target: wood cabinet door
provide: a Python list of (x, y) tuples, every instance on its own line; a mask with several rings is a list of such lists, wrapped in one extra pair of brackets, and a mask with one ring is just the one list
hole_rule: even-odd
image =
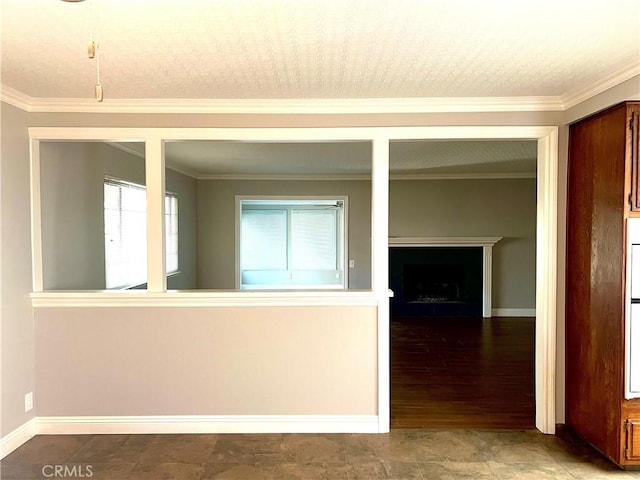
[(640, 419), (629, 419), (626, 423), (626, 446), (624, 454), (626, 460), (640, 460)]

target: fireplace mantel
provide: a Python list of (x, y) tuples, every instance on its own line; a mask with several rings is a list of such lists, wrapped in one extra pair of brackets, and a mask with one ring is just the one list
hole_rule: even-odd
[(388, 245), (393, 246), (420, 247), (423, 246), (445, 246), (449, 247), (460, 246), (474, 246), (491, 247), (504, 238), (502, 237), (389, 237)]
[(388, 243), (390, 248), (409, 247), (483, 247), (483, 317), (492, 317), (492, 249), (495, 244), (500, 241), (504, 237), (389, 237)]

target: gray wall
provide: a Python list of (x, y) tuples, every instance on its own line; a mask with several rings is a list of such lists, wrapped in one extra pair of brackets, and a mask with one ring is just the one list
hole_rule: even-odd
[[(390, 181), (390, 236), (501, 236), (505, 238), (494, 248), (494, 281), (493, 300), (494, 308), (535, 308), (536, 179), (497, 179), (493, 180), (450, 180)], [(235, 195), (349, 195), (349, 258), (356, 260), (356, 268), (349, 270), (351, 288), (370, 288), (370, 181), (273, 181), (199, 180), (198, 185), (198, 287), (206, 289), (233, 289), (235, 285)]]
[[(103, 189), (105, 175), (141, 184), (145, 183), (145, 160), (103, 143), (63, 142), (42, 142), (41, 147), (42, 238), (43, 248), (43, 274), (44, 288), (50, 290), (105, 289), (104, 250), (104, 200)], [(195, 180), (173, 171), (168, 171), (166, 175), (167, 189), (178, 194), (179, 214), (179, 224), (180, 274), (170, 278), (169, 288), (182, 288), (195, 284), (196, 271), (195, 262)]]
[(371, 289), (371, 192), (370, 181), (256, 181), (234, 180), (198, 180), (198, 287), (205, 289), (235, 289), (235, 195), (288, 195), (349, 196), (349, 245), (348, 258), (354, 260), (356, 267), (349, 269), (349, 288), (358, 289)]
[(166, 190), (178, 194), (178, 236), (179, 274), (173, 275), (168, 278), (167, 285), (168, 289), (197, 289), (197, 183), (195, 179), (167, 168), (165, 175)]
[(35, 410), (24, 413), (24, 394), (35, 391), (34, 340), (34, 327), (29, 293), (32, 287), (31, 282), (30, 192), (29, 175), (29, 148), (26, 112), (2, 103), (1, 110), (0, 189), (0, 215), (1, 219), (0, 240), (0, 262), (1, 266), (0, 285), (0, 335), (1, 341), (0, 356), (0, 435), (4, 436), (34, 417)]
[(470, 180), (447, 180), (391, 181), (390, 186), (389, 236), (405, 237), (436, 236), (497, 236), (505, 237), (494, 247), (492, 308), (535, 308), (536, 195), (536, 179), (474, 179)]

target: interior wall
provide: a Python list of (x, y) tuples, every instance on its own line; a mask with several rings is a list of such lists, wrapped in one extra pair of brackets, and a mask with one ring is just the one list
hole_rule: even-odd
[(198, 268), (197, 259), (197, 184), (196, 179), (167, 168), (165, 175), (166, 190), (178, 194), (178, 241), (179, 273), (167, 277), (167, 289), (197, 289), (197, 272)]
[(391, 237), (470, 236), (492, 236), (505, 237), (493, 248), (493, 282), (492, 303), (494, 308), (535, 309), (535, 305), (536, 249), (536, 179), (460, 179), (456, 180), (442, 180), (390, 181), (389, 233)]
[(375, 307), (278, 307), (115, 308), (39, 308), (35, 310), (38, 407), (38, 416), (224, 415), (377, 415), (377, 319)]
[(31, 245), (30, 222), (29, 145), (27, 127), (28, 113), (2, 102), (0, 114), (1, 143), (0, 150), (0, 215), (1, 219), (0, 242), (0, 297), (1, 301), (0, 312), (0, 436), (5, 436), (34, 417), (36, 409), (24, 413), (24, 394), (35, 391), (34, 338), (34, 327), (29, 293), (31, 289)]
[[(11, 191), (11, 201), (23, 208), (11, 213), (19, 225), (28, 225), (28, 178), (28, 148), (26, 128), (22, 123), (26, 116), (29, 126), (72, 127), (287, 127), (375, 126), (508, 125), (564, 125), (564, 112), (535, 112), (457, 113), (316, 115), (310, 114), (287, 115), (207, 114), (131, 114), (97, 113), (26, 113), (17, 110), (19, 119), (14, 118), (17, 141), (12, 144), (15, 158), (20, 159), (19, 168), (12, 180), (16, 185), (16, 189)], [(29, 342), (33, 342), (33, 330), (29, 330), (30, 309), (8, 320), (3, 314), (2, 347), (3, 369), (2, 385), (11, 383), (5, 373), (8, 357), (15, 380), (29, 386), (33, 376), (29, 374), (28, 357), (33, 355), (33, 348), (29, 349)], [(5, 400), (10, 394), (3, 387), (3, 434), (11, 429), (6, 424), (16, 425), (31, 417), (22, 413), (22, 397), (12, 403), (10, 408)], [(19, 269), (24, 272), (30, 271), (29, 238), (18, 241), (22, 249), (11, 253)], [(113, 310), (105, 308), (102, 312), (94, 310), (86, 312), (86, 319), (101, 320), (107, 324), (112, 318)], [(31, 287), (22, 285), (12, 298), (18, 298), (24, 305), (28, 305), (28, 293)], [(4, 186), (5, 137), (11, 132), (5, 131), (5, 111), (7, 107), (3, 102), (3, 181)], [(95, 332), (100, 330), (103, 323), (92, 322), (93, 331), (85, 333), (87, 341), (96, 338)], [(150, 357), (156, 353), (153, 347), (145, 348), (149, 343), (145, 340), (138, 347)], [(369, 340), (352, 339), (358, 352)], [(3, 237), (6, 230), (14, 225), (3, 216)], [(41, 315), (36, 320), (36, 325), (46, 327), (46, 317)], [(559, 338), (558, 346), (559, 356), (563, 356), (564, 340)], [(83, 343), (85, 337), (74, 333), (77, 343)], [(564, 195), (566, 190), (561, 183), (559, 195)], [(288, 346), (289, 342), (279, 337), (278, 342)], [(563, 372), (558, 370), (559, 386), (565, 380), (559, 377)], [(55, 397), (60, 393), (59, 389), (49, 393)], [(15, 414), (14, 420), (10, 420), (6, 412)], [(563, 405), (564, 397), (558, 396), (559, 405)], [(15, 323), (10, 328), (5, 327), (8, 321)], [(6, 194), (3, 190), (3, 213)], [(559, 260), (559, 268), (563, 269), (563, 261)], [(560, 157), (566, 156), (566, 152), (560, 151)], [(564, 293), (562, 288), (558, 293), (560, 298)], [(13, 354), (7, 352), (7, 345), (16, 347), (8, 347)], [(6, 298), (2, 296), (3, 310)], [(45, 395), (38, 392), (38, 398)], [(3, 245), (3, 262), (5, 249)], [(14, 282), (16, 286), (22, 283)]]
[(235, 251), (236, 223), (235, 214), (236, 210), (235, 195), (267, 195), (296, 196), (300, 195), (335, 196), (348, 196), (349, 247), (348, 258), (355, 261), (355, 268), (349, 268), (349, 289), (371, 289), (371, 180), (346, 181), (298, 180), (267, 181), (247, 180), (198, 180), (198, 287), (205, 289), (234, 289), (236, 269)]
[[(104, 180), (107, 176), (139, 184), (145, 185), (145, 163), (143, 159), (106, 144), (98, 142), (41, 142), (42, 243), (43, 247), (43, 281), (45, 290), (105, 289), (104, 214)], [(179, 232), (180, 274), (170, 277), (169, 288), (186, 288), (181, 285), (194, 285), (196, 275), (195, 252), (195, 180), (170, 170), (166, 173), (166, 189), (178, 193), (179, 217)]]

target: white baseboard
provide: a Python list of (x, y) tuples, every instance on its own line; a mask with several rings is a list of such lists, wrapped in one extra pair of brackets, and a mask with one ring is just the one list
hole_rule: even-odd
[(491, 310), (492, 316), (497, 317), (536, 317), (536, 312), (535, 308), (531, 309), (519, 308), (496, 308)]
[(37, 434), (37, 422), (35, 417), (0, 439), (0, 459), (5, 457)]
[(254, 415), (217, 415), (213, 416), (125, 416), (121, 417), (111, 416), (89, 417), (38, 417), (38, 434), (162, 434), (243, 433), (379, 433), (378, 417), (374, 415), (300, 415), (268, 415), (264, 416)]

